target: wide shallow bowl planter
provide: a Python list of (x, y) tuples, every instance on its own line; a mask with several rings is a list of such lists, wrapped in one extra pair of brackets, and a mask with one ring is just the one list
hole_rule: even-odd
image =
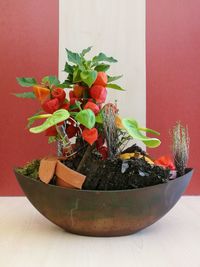
[(170, 210), (176, 203), (184, 192), (190, 181), (193, 171), (192, 169), (187, 169), (186, 174), (178, 178), (165, 183), (138, 189), (114, 191), (95, 191), (68, 189), (57, 186), (45, 184), (41, 182), (22, 175), (15, 172), (18, 182), (29, 200), (37, 210), (52, 222), (69, 232), (90, 236), (116, 236), (127, 235), (138, 231), (152, 224), (158, 220)]

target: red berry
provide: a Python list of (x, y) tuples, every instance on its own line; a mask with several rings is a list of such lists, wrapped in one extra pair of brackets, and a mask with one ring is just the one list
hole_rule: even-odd
[(45, 135), (48, 136), (56, 136), (57, 135), (57, 131), (55, 126), (53, 126), (49, 128), (45, 131)]
[(85, 128), (82, 133), (82, 135), (83, 139), (89, 143), (91, 145), (97, 140), (98, 136), (98, 132), (96, 128), (89, 129)]
[(171, 170), (175, 170), (175, 166), (173, 162), (169, 156), (163, 156), (154, 161), (154, 164), (160, 166), (171, 169)]
[(73, 90), (70, 90), (69, 93), (69, 97), (70, 99), (75, 97)]
[(65, 93), (64, 89), (60, 88), (56, 88), (52, 90), (52, 96), (53, 98), (57, 98), (58, 99), (60, 104), (62, 104), (64, 101), (66, 97), (66, 93)]
[(99, 85), (95, 85), (91, 87), (90, 90), (90, 96), (94, 99), (95, 99), (97, 103), (104, 103), (106, 99), (107, 93), (107, 91), (105, 87)]
[(97, 77), (94, 83), (92, 84), (95, 85), (100, 85), (105, 87), (107, 84), (107, 76), (105, 72), (98, 72)]
[(108, 151), (107, 147), (103, 146), (98, 149), (98, 150), (101, 155), (103, 160), (107, 159), (108, 155)]
[(59, 100), (57, 98), (53, 98), (55, 99), (52, 99), (45, 101), (42, 105), (43, 110), (48, 113), (54, 113), (55, 111), (59, 109)]
[(100, 148), (104, 145), (105, 141), (105, 140), (102, 135), (99, 135), (97, 141), (96, 142), (96, 146), (99, 151), (99, 147)]
[(79, 100), (78, 99), (77, 97), (72, 97), (74, 98), (70, 98), (70, 106), (73, 105), (75, 105), (75, 102)]
[(78, 131), (78, 128), (73, 126), (74, 125), (69, 125), (66, 130), (66, 131), (68, 138), (71, 138), (75, 136)]
[(94, 113), (96, 116), (99, 112), (99, 108), (95, 103), (91, 102), (87, 102), (85, 106), (84, 105), (84, 109), (91, 109)]
[(70, 104), (69, 102), (65, 103), (61, 106), (61, 109), (64, 109), (69, 110)]
[(84, 87), (77, 84), (75, 86), (74, 84), (73, 92), (75, 97), (81, 98), (83, 95), (84, 90), (85, 88)]

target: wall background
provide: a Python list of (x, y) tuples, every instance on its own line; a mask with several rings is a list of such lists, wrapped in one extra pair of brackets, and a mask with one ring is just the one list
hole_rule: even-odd
[(189, 194), (200, 194), (199, 148), (200, 110), (200, 20), (199, 15), (200, 5), (200, 1), (196, 0), (191, 1), (183, 0), (147, 0), (146, 12), (147, 10), (146, 35), (147, 67), (147, 125), (150, 125), (153, 129), (157, 129), (161, 132), (162, 140), (162, 145), (154, 151), (155, 156), (170, 153), (169, 140), (169, 129), (174, 125), (177, 120), (181, 120), (184, 124), (188, 124), (189, 132), (191, 140), (190, 147), (190, 159), (189, 166), (195, 167), (195, 173), (187, 192)]
[(33, 115), (39, 106), (35, 101), (18, 99), (10, 94), (14, 92), (23, 92), (23, 88), (16, 84), (16, 77), (43, 77), (47, 74), (57, 74), (58, 56), (58, 1), (52, 0), (39, 0), (35, 1), (29, 0), (7, 0), (5, 1), (0, 1), (0, 8), (1, 12), (0, 21), (0, 30), (1, 34), (0, 45), (0, 77), (1, 85), (0, 89), (1, 95), (0, 109), (1, 107), (0, 127), (1, 131), (0, 140), (0, 149), (1, 153), (0, 160), (0, 195), (17, 195), (22, 193), (12, 172), (13, 166), (21, 165), (30, 160), (39, 157), (48, 153), (49, 149), (46, 138), (42, 135), (31, 135), (25, 128), (27, 117)]
[(119, 63), (113, 64), (110, 74), (116, 75), (123, 74), (124, 76), (118, 82), (126, 88), (125, 92), (109, 89), (107, 101), (113, 101), (117, 98), (120, 112), (123, 116), (134, 116), (142, 125), (146, 125), (146, 81), (145, 36), (145, 0), (103, 0), (99, 1), (91, 0), (80, 0), (72, 1), (60, 0), (59, 31), (59, 75), (61, 79), (65, 79), (66, 75), (62, 70), (65, 64), (66, 56), (65, 47), (77, 51), (81, 51), (82, 49), (92, 45), (93, 47), (93, 55), (101, 51), (118, 59)]
[(0, 195), (18, 195), (22, 193), (12, 173), (13, 166), (20, 165), (30, 160), (54, 151), (54, 147), (49, 147), (45, 136), (29, 134), (25, 129), (26, 118), (34, 113), (38, 106), (34, 101), (17, 99), (10, 93), (24, 91), (16, 84), (15, 77), (20, 76), (34, 76), (39, 78), (49, 74), (53, 75), (57, 74), (59, 61), (59, 77), (65, 79), (63, 69), (65, 58), (64, 48), (78, 50), (91, 45), (95, 47), (94, 51), (103, 51), (119, 59), (119, 64), (112, 67), (113, 74), (125, 74), (120, 83), (128, 89), (124, 93), (112, 91), (109, 100), (118, 99), (119, 107), (123, 116), (133, 116), (143, 124), (160, 131), (163, 142), (160, 148), (151, 151), (155, 157), (164, 154), (170, 154), (168, 130), (178, 120), (188, 124), (191, 138), (191, 152), (190, 165), (195, 167), (196, 171), (187, 194), (200, 194), (200, 189), (198, 153), (198, 133), (200, 126), (199, 114), (200, 96), (199, 90), (200, 84), (199, 66), (200, 56), (200, 27), (199, 12), (200, 4), (198, 0), (189, 1), (185, 0), (147, 0), (145, 9), (145, 0), (102, 0), (101, 2), (93, 0), (78, 0), (74, 1), (64, 0), (40, 0), (36, 1), (28, 0), (9, 0), (0, 2), (1, 13), (0, 20), (0, 29), (1, 33), (0, 48), (1, 108), (0, 127), (1, 131), (0, 144), (1, 155), (0, 160)]

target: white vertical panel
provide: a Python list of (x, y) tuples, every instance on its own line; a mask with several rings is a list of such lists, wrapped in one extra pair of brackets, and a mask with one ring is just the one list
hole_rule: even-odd
[(59, 75), (61, 79), (65, 79), (66, 75), (62, 70), (66, 59), (65, 47), (75, 51), (79, 51), (91, 45), (94, 47), (94, 53), (101, 51), (118, 59), (119, 63), (114, 63), (110, 73), (114, 75), (124, 74), (123, 78), (118, 82), (126, 88), (126, 92), (122, 92), (109, 89), (108, 101), (118, 99), (118, 105), (122, 116), (128, 116), (137, 119), (144, 127), (146, 123), (146, 91), (145, 58), (145, 0), (60, 0), (59, 45)]

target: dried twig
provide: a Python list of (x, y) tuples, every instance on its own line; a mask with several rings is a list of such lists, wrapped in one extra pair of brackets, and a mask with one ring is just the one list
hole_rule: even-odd
[(105, 137), (107, 145), (109, 158), (112, 159), (115, 157), (118, 152), (118, 131), (115, 122), (116, 113), (116, 109), (114, 105), (110, 104), (109, 104), (105, 106), (102, 112), (103, 121), (103, 125)]
[(176, 167), (177, 172), (181, 175), (183, 175), (185, 172), (185, 168), (186, 168), (189, 156), (189, 143), (188, 128), (183, 126), (180, 122), (177, 122), (175, 126), (173, 128), (171, 133), (172, 137), (172, 148), (174, 159), (174, 163)]

